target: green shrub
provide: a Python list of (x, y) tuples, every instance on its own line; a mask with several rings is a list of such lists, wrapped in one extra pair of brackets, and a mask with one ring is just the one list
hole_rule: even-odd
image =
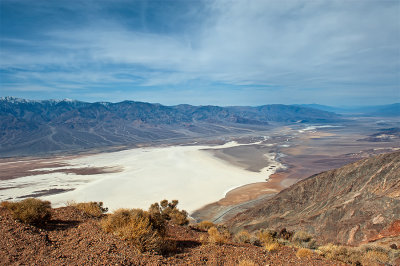
[(9, 201), (2, 202), (1, 206), (6, 208), (11, 211), (13, 218), (25, 223), (32, 224), (40, 224), (45, 223), (50, 220), (51, 216), (51, 203), (48, 201), (43, 201), (38, 199), (32, 198), (28, 198), (19, 202), (7, 202)]
[(141, 252), (153, 250), (152, 251), (162, 252), (165, 247), (165, 242), (164, 238), (165, 228), (160, 228), (160, 224), (154, 221), (149, 213), (140, 209), (119, 209), (102, 220), (101, 225), (104, 230), (114, 234), (121, 238), (130, 242)]
[(69, 202), (68, 205), (74, 207), (89, 215), (95, 217), (99, 217), (101, 216), (108, 211), (108, 208), (103, 207), (103, 202), (83, 202), (81, 203)]

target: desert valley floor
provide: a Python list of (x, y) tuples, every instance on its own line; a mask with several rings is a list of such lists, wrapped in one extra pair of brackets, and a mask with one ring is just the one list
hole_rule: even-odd
[[(146, 145), (135, 149), (120, 147), (116, 151), (101, 152), (91, 151), (79, 154), (57, 155), (50, 158), (36, 157), (4, 158), (0, 160), (0, 200), (13, 200), (34, 196), (49, 200), (56, 206), (63, 206), (69, 201), (101, 201), (112, 210), (123, 207), (132, 208), (146, 208), (152, 203), (165, 198), (179, 200), (181, 208), (188, 210), (195, 219), (208, 219), (219, 221), (249, 207), (258, 200), (274, 194), (303, 178), (375, 154), (393, 151), (400, 149), (399, 140), (379, 141), (379, 128), (382, 128), (382, 119), (369, 120), (359, 122), (356, 126), (340, 125), (305, 125), (279, 126), (267, 131), (255, 131), (250, 134), (198, 139), (171, 144), (157, 145)], [(390, 126), (397, 121), (383, 121)]]

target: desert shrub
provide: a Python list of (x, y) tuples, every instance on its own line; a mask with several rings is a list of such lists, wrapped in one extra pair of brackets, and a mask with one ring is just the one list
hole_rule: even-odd
[(152, 250), (153, 251), (163, 251), (165, 244), (164, 237), (165, 228), (158, 228), (160, 225), (153, 220), (149, 212), (144, 211), (140, 209), (119, 209), (102, 220), (101, 225), (106, 232), (112, 233), (123, 239), (132, 243), (140, 252)]
[(389, 263), (392, 259), (393, 261), (400, 257), (400, 251), (392, 249), (391, 247), (381, 246), (383, 245), (371, 244), (364, 244), (359, 247), (359, 250), (364, 254), (364, 263), (366, 263), (365, 259), (366, 260), (371, 264), (382, 264)]
[(296, 252), (296, 256), (299, 258), (303, 258), (305, 257), (309, 258), (311, 257), (313, 252), (309, 249), (305, 248), (301, 248)]
[(235, 242), (240, 243), (250, 243), (250, 237), (251, 239), (250, 233), (246, 230), (241, 230), (241, 231), (236, 234), (235, 233), (234, 240)]
[(208, 236), (204, 235), (201, 235), (199, 239), (199, 241), (200, 241), (202, 245), (204, 245), (208, 244)]
[(299, 231), (295, 232), (292, 238), (292, 241), (298, 246), (304, 248), (314, 249), (318, 246), (316, 246), (316, 242), (309, 233), (302, 231)]
[(279, 244), (275, 242), (276, 243), (269, 243), (265, 244), (265, 249), (270, 252), (273, 253), (271, 252), (275, 252), (279, 250), (280, 246)]
[(312, 237), (311, 235), (306, 232), (302, 231), (296, 231), (292, 239), (295, 242), (307, 242), (311, 241)]
[(108, 208), (104, 207), (103, 206), (103, 202), (83, 202), (81, 203), (69, 202), (68, 205), (74, 207), (88, 215), (95, 217), (99, 217), (101, 216), (108, 211)]
[(238, 264), (240, 266), (254, 266), (256, 265), (252, 260), (246, 259), (242, 259), (244, 260), (240, 260)]
[(228, 242), (229, 241), (230, 233), (226, 229), (214, 227), (211, 227), (208, 231), (208, 242), (214, 244), (223, 244)]
[(32, 198), (28, 198), (19, 202), (2, 202), (1, 206), (6, 208), (11, 211), (13, 218), (25, 223), (32, 224), (40, 224), (45, 223), (50, 220), (51, 216), (51, 203), (48, 201), (43, 201), (38, 199)]
[(164, 219), (165, 220), (169, 220), (174, 223), (180, 225), (187, 225), (190, 221), (186, 218), (188, 217), (188, 213), (184, 210), (180, 210), (177, 208), (178, 202), (179, 204), (178, 200), (173, 200), (170, 202), (167, 200), (163, 200), (159, 203), (155, 203), (150, 206), (149, 211), (149, 212), (155, 219), (160, 220)]
[(261, 229), (255, 233), (260, 242), (265, 245), (271, 243), (276, 242), (276, 238), (277, 234), (275, 231), (263, 229)]
[(281, 238), (285, 240), (290, 240), (292, 238), (293, 234), (293, 232), (289, 231), (288, 232), (286, 228), (282, 228), (278, 234), (277, 235), (278, 238)]
[(388, 254), (384, 253), (385, 252), (371, 250), (366, 253), (361, 260), (362, 264), (365, 265), (373, 265), (384, 264), (389, 263), (390, 259)]
[(193, 224), (193, 228), (203, 231), (206, 231), (212, 227), (215, 227), (216, 226), (213, 222), (209, 221), (205, 220), (207, 221), (201, 221), (201, 222), (194, 225)]
[(329, 259), (334, 260), (342, 261), (343, 262), (357, 265), (361, 265), (362, 263), (363, 255), (361, 251), (357, 248), (341, 246), (331, 244), (327, 244), (327, 245), (319, 247), (318, 250), (319, 250), (321, 255)]
[(256, 235), (252, 234), (250, 237), (250, 241), (249, 239), (250, 244), (257, 246), (262, 246), (262, 244), (258, 237)]

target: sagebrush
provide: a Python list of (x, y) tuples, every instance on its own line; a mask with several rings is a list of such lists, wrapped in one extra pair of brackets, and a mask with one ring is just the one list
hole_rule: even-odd
[(26, 199), (19, 202), (13, 202), (5, 201), (1, 203), (1, 206), (6, 208), (11, 211), (13, 218), (25, 223), (32, 224), (36, 224), (36, 225), (45, 223), (49, 221), (51, 217), (51, 203), (48, 201), (44, 201), (39, 199), (31, 198)]

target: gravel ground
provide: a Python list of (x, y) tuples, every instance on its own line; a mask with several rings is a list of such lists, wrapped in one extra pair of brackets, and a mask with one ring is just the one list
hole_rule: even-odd
[(40, 228), (23, 224), (13, 219), (7, 210), (0, 208), (0, 265), (238, 265), (241, 260), (249, 260), (258, 265), (340, 265), (340, 263), (328, 261), (316, 254), (309, 258), (296, 258), (296, 249), (282, 246), (276, 253), (270, 253), (261, 247), (244, 244), (229, 243), (222, 245), (201, 244), (200, 237), (207, 233), (196, 231), (188, 227), (168, 225), (168, 239), (175, 241), (177, 248), (172, 254), (162, 256), (155, 254), (147, 253), (139, 254), (132, 246), (112, 235), (102, 231), (98, 224), (98, 219), (89, 217), (72, 207), (52, 209), (53, 213), (51, 222)]

